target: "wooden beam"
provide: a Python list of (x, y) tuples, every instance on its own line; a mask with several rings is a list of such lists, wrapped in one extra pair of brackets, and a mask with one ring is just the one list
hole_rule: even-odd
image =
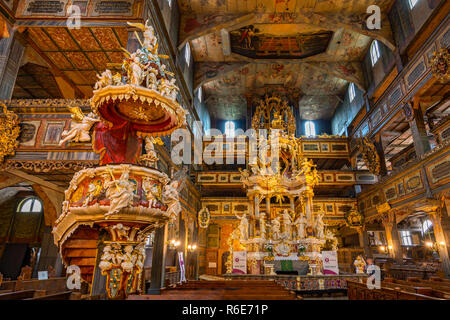
[(28, 174), (22, 171), (15, 169), (9, 169), (8, 172), (10, 174), (18, 177), (24, 179), (22, 180), (26, 181), (40, 185), (54, 191), (58, 193), (64, 194), (64, 189), (59, 186), (36, 176)]

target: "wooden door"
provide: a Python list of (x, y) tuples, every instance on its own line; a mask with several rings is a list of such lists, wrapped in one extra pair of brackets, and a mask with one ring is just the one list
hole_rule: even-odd
[(207, 249), (206, 258), (206, 274), (211, 275), (217, 275), (218, 255), (218, 250), (216, 249)]

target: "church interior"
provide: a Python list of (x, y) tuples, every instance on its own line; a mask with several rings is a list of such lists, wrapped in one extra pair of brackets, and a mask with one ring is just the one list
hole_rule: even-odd
[(450, 77), (450, 1), (441, 0), (0, 0), (0, 300), (297, 300), (320, 299), (353, 300), (450, 300)]

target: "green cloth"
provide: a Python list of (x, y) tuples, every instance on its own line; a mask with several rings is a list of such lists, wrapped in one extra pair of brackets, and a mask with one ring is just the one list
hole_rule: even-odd
[(293, 264), (292, 260), (283, 260), (279, 261), (281, 262), (281, 271), (293, 271)]

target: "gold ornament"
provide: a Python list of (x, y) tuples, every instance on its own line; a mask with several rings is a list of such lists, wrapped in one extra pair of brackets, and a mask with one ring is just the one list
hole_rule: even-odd
[(449, 60), (450, 58), (449, 51), (447, 48), (443, 48), (439, 51), (434, 53), (432, 59), (431, 57), (432, 70), (434, 77), (438, 79), (438, 80), (442, 82), (446, 82), (450, 80), (449, 65)]
[(368, 137), (364, 137), (359, 139), (358, 144), (359, 149), (363, 157), (363, 159), (365, 163), (368, 168), (369, 172), (376, 175), (380, 175), (381, 166), (380, 163), (380, 158), (375, 146), (369, 139)]
[(6, 104), (0, 103), (3, 112), (0, 116), (0, 162), (3, 162), (4, 158), (10, 155), (14, 155), (19, 143), (17, 139), (19, 135), (20, 131), (19, 123), (19, 119), (18, 115), (11, 111), (8, 111)]

